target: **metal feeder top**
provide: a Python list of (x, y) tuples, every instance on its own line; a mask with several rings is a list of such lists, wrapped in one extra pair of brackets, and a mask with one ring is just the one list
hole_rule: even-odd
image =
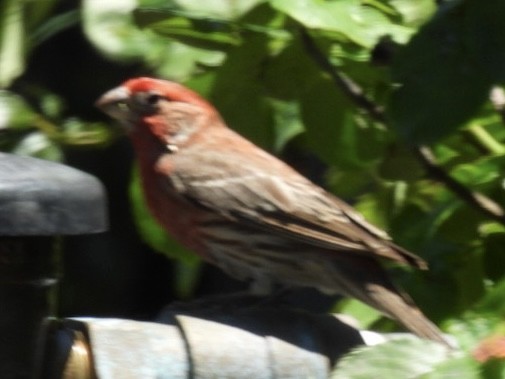
[(0, 236), (28, 236), (73, 235), (95, 233), (107, 230), (106, 204), (104, 188), (96, 178), (73, 168), (57, 163), (29, 157), (0, 153)]

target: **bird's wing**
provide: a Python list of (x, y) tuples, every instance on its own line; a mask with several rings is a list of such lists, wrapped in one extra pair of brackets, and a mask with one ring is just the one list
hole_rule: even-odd
[[(418, 257), (392, 243), (386, 233), (365, 221), (362, 216), (346, 203), (329, 194), (292, 170), (282, 173), (283, 165), (279, 173), (278, 161), (274, 161), (268, 172), (247, 166), (246, 161), (242, 166), (236, 157), (222, 155), (207, 165), (205, 159), (200, 160), (197, 173), (187, 167), (180, 167), (180, 175), (170, 179), (179, 185), (179, 194), (192, 203), (222, 215), (258, 228), (270, 230), (291, 239), (297, 240), (328, 250), (354, 252), (367, 255), (380, 256), (401, 263), (424, 269), (427, 265)], [(178, 166), (185, 166), (182, 160)]]

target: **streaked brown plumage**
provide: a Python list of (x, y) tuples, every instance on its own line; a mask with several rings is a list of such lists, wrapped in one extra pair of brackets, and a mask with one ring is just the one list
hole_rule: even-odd
[(150, 209), (159, 222), (180, 242), (234, 277), (281, 283), (285, 285), (314, 287), (326, 293), (338, 293), (356, 298), (396, 319), (411, 331), (422, 337), (446, 343), (438, 328), (425, 318), (407, 295), (396, 289), (379, 263), (380, 258), (423, 269), (427, 267), (421, 259), (391, 242), (386, 234), (368, 223), (351, 207), (306, 179), (281, 161), (262, 150), (227, 127), (213, 106), (187, 88), (172, 82), (147, 78), (135, 78), (104, 94), (97, 102), (98, 107), (121, 122), (127, 129), (139, 161), (144, 192)]

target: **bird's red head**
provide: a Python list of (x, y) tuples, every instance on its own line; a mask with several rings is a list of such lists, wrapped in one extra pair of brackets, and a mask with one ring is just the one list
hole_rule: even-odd
[[(204, 108), (210, 109), (214, 109), (209, 103), (193, 91), (177, 83), (169, 81), (145, 77), (136, 78), (130, 79), (124, 82), (121, 87), (127, 89), (132, 94), (148, 94), (152, 96), (161, 96), (169, 101), (186, 103), (198, 105)], [(152, 102), (155, 99), (151, 99)]]
[(209, 112), (215, 112), (214, 108), (205, 100), (193, 91), (177, 83), (169, 81), (145, 77), (140, 77), (127, 80), (121, 85), (107, 92), (97, 100), (96, 105), (98, 107), (106, 113), (120, 121), (127, 112), (143, 115), (151, 114), (157, 111), (156, 105), (161, 100), (172, 102), (191, 104), (202, 108)]
[(121, 85), (105, 93), (96, 103), (99, 108), (113, 118), (117, 119), (130, 133), (134, 139), (136, 135), (148, 133), (154, 135), (164, 143), (168, 144), (172, 143), (178, 144), (188, 139), (191, 134), (204, 125), (210, 125), (203, 121), (211, 118), (219, 119), (217, 112), (207, 101), (191, 90), (179, 84), (169, 81), (145, 77), (140, 77), (127, 80)]

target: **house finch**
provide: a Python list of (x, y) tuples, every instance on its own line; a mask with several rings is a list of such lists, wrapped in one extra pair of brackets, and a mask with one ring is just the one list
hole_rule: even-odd
[(360, 300), (398, 321), (420, 337), (446, 343), (439, 329), (424, 316), (408, 296), (394, 286), (378, 260), (385, 259), (422, 269), (427, 268), (423, 260), (391, 242), (387, 234), (366, 222), (352, 207), (317, 186), (285, 164), (228, 128), (214, 107), (194, 92), (176, 83), (144, 77), (130, 80), (104, 94), (97, 102), (98, 107), (121, 123), (127, 130), (138, 159), (143, 188), (149, 208), (161, 225), (182, 244), (198, 253), (205, 260), (216, 265), (233, 277), (266, 283), (277, 282), (284, 285), (314, 287), (325, 293), (346, 295)]

